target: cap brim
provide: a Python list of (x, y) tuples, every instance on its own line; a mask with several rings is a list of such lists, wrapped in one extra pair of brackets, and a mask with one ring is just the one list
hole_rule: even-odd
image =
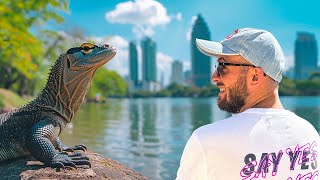
[(209, 41), (207, 40), (197, 39), (196, 37), (196, 45), (199, 50), (199, 51), (208, 56), (212, 56), (215, 57), (221, 55), (239, 55), (239, 53), (237, 53), (226, 47), (221, 44), (221, 43)]

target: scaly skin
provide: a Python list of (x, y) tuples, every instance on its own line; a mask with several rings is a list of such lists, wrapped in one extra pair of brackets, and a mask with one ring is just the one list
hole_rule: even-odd
[(114, 57), (116, 53), (114, 49), (108, 45), (98, 46), (89, 43), (85, 43), (78, 47), (72, 48), (60, 56), (52, 68), (46, 85), (39, 96), (29, 103), (11, 112), (0, 114), (0, 162), (2, 162), (17, 158), (30, 154), (40, 161), (51, 167), (63, 168), (70, 167), (76, 167), (80, 165), (87, 165), (91, 167), (89, 159), (79, 153), (69, 154), (65, 152), (72, 152), (75, 150), (86, 150), (86, 145), (66, 146), (61, 143), (58, 136), (67, 124), (70, 123), (75, 113), (79, 108), (84, 99), (96, 70)]

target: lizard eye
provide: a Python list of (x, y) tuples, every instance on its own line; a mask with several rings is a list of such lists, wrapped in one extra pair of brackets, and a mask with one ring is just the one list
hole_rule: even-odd
[(88, 54), (92, 52), (95, 47), (95, 45), (90, 43), (83, 43), (81, 46), (81, 52), (85, 53), (83, 54)]

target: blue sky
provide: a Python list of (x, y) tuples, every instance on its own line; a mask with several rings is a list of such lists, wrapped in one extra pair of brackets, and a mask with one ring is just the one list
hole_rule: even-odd
[(138, 0), (130, 1), (108, 0), (70, 0), (70, 13), (61, 13), (65, 19), (64, 24), (56, 25), (55, 29), (62, 31), (66, 30), (66, 23), (69, 28), (74, 26), (82, 28), (86, 36), (95, 38), (114, 37), (109, 43), (115, 45), (119, 50), (114, 62), (109, 65), (111, 69), (117, 70), (120, 74), (125, 75), (127, 74), (128, 59), (126, 42), (133, 40), (139, 41), (144, 34), (151, 36), (157, 44), (157, 49), (158, 53), (157, 58), (159, 68), (158, 77), (163, 73), (167, 82), (169, 80), (171, 62), (176, 59), (182, 61), (186, 70), (190, 67), (190, 43), (188, 37), (195, 16), (201, 14), (207, 23), (211, 33), (211, 40), (217, 41), (221, 40), (236, 29), (244, 27), (252, 27), (265, 29), (273, 33), (278, 40), (283, 49), (289, 67), (293, 65), (294, 42), (298, 31), (303, 31), (314, 33), (318, 42), (320, 41), (320, 1), (316, 0), (305, 1), (297, 0), (286, 1), (282, 0), (225, 0), (221, 1), (213, 0)]

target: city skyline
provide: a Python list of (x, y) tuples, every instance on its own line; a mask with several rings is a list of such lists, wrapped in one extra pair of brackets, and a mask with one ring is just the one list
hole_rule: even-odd
[[(48, 27), (57, 31), (66, 31), (66, 27), (70, 27), (74, 26), (82, 28), (85, 36), (97, 39), (109, 38), (107, 42), (117, 47), (118, 52), (115, 58), (106, 67), (110, 69), (115, 70), (123, 76), (129, 76), (128, 55), (128, 45), (130, 41), (140, 41), (142, 33), (150, 34), (152, 38), (157, 44), (157, 66), (159, 70), (157, 76), (160, 77), (160, 73), (170, 71), (170, 65), (174, 59), (180, 59), (184, 66), (184, 70), (191, 69), (190, 44), (190, 36), (192, 25), (199, 12), (207, 22), (211, 33), (211, 39), (215, 41), (220, 41), (235, 29), (243, 27), (253, 27), (265, 29), (271, 31), (278, 40), (283, 49), (287, 62), (286, 69), (290, 68), (294, 63), (294, 44), (297, 32), (302, 31), (313, 33), (317, 41), (319, 41), (320, 24), (317, 18), (317, 9), (320, 5), (320, 1), (311, 1), (307, 3), (294, 0), (289, 3), (285, 2), (272, 0), (263, 2), (250, 0), (242, 1), (231, 0), (222, 2), (212, 2), (208, 0), (190, 1), (188, 0), (184, 1), (180, 0), (174, 1), (162, 0), (158, 1), (150, 0), (121, 1), (117, 0), (113, 1), (99, 1), (93, 0), (88, 3), (83, 0), (74, 1), (70, 0), (70, 13), (59, 13), (65, 17), (65, 22), (68, 26), (61, 25), (56, 25), (50, 21)], [(170, 77), (169, 73), (164, 73), (166, 83), (169, 82)], [(309, 9), (303, 13), (296, 14), (302, 9)], [(142, 47), (137, 47), (139, 54)], [(126, 11), (131, 13), (131, 15), (125, 14)], [(158, 11), (150, 11), (150, 9), (155, 9)]]
[[(283, 76), (292, 79), (299, 80), (308, 79), (312, 73), (320, 72), (320, 67), (318, 64), (318, 53), (317, 49), (318, 45), (314, 34), (307, 32), (296, 32), (295, 53), (294, 57), (295, 63), (299, 66), (294, 66), (289, 69)], [(194, 75), (187, 75), (188, 71), (192, 74), (192, 69), (184, 69), (182, 62), (178, 60), (174, 60), (171, 64), (171, 71), (169, 83), (175, 83), (187, 85), (195, 85), (201, 88), (201, 85), (194, 84), (199, 81), (194, 81)], [(137, 69), (138, 57), (135, 43), (130, 41), (129, 46), (130, 49), (129, 54), (129, 59), (130, 69), (129, 73), (130, 77), (130, 80), (136, 82), (135, 85), (136, 87), (138, 80), (139, 82)], [(199, 13), (198, 18), (193, 26), (193, 35), (192, 39), (199, 38), (210, 39), (210, 33), (203, 19)], [(191, 63), (200, 62), (209, 62), (210, 57), (205, 56), (203, 57), (199, 56), (201, 55), (192, 40), (191, 39), (190, 45), (191, 49), (190, 50), (192, 58), (193, 56)], [(150, 39), (152, 38), (145, 37), (140, 44), (143, 44), (149, 41), (153, 44), (157, 44)], [(163, 87), (163, 73), (161, 73), (161, 79), (153, 82), (159, 82)], [(133, 53), (134, 58), (132, 58), (132, 46), (134, 46), (135, 50)], [(204, 65), (202, 64), (200, 69), (204, 67), (207, 67), (211, 65)], [(197, 59), (193, 55), (198, 53), (199, 53)], [(150, 70), (156, 72), (156, 69), (157, 68), (148, 68), (151, 69), (155, 69), (155, 70)], [(135, 71), (136, 75), (132, 75), (132, 71)], [(147, 66), (142, 63), (143, 68)], [(134, 63), (130, 62), (134, 59)], [(186, 76), (190, 76), (188, 83), (188, 77)], [(207, 57), (207, 60), (202, 59)], [(203, 69), (198, 72), (203, 72)], [(155, 54), (157, 52), (153, 49)], [(306, 58), (309, 61), (305, 61)], [(143, 56), (142, 54), (142, 59), (144, 59)], [(208, 79), (210, 79), (210, 74)], [(146, 80), (142, 79), (142, 81)], [(206, 85), (211, 83), (207, 83)]]

